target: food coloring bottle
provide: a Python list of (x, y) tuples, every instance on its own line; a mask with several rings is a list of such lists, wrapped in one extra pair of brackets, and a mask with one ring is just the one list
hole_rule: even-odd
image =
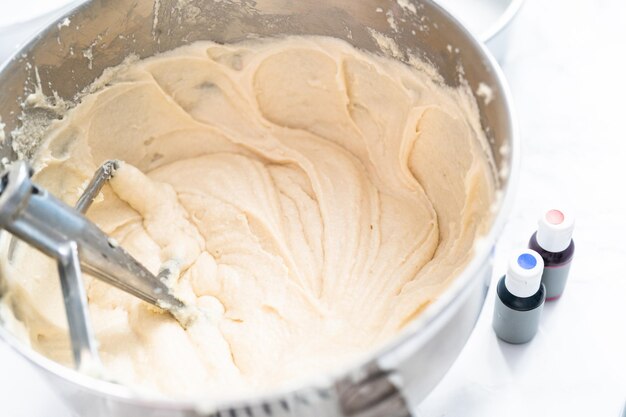
[(567, 215), (561, 211), (552, 209), (548, 211), (539, 219), (537, 231), (532, 236), (529, 243), (529, 248), (539, 253), (544, 262), (544, 270), (542, 278), (542, 282), (546, 288), (546, 297), (547, 301), (558, 299), (562, 294), (565, 288), (570, 268), (574, 253), (575, 246), (572, 237), (574, 226), (574, 220), (572, 216)]
[(509, 262), (507, 274), (499, 280), (496, 291), (496, 297), (493, 321), (493, 327), (498, 337), (506, 342), (516, 344), (525, 343), (531, 340), (537, 332), (539, 326), (539, 322), (545, 299), (545, 288), (541, 282), (541, 278), (543, 270), (543, 261), (540, 255), (532, 250), (526, 249), (515, 253)]

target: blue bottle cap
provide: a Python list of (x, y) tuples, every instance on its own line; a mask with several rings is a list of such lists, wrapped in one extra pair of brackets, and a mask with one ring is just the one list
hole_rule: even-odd
[(507, 290), (512, 294), (518, 297), (525, 298), (536, 294), (540, 287), (544, 264), (543, 260), (537, 252), (529, 249), (524, 249), (514, 253), (510, 260), (507, 275), (506, 273), (505, 283)]

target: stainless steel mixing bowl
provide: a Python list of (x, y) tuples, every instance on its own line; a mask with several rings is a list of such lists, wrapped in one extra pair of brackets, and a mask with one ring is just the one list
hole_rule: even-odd
[[(394, 417), (409, 416), (412, 408), (424, 398), (443, 376), (458, 355), (470, 334), (483, 304), (491, 272), (492, 249), (508, 212), (517, 171), (518, 145), (508, 91), (499, 68), (483, 47), (448, 14), (430, 1), (397, 0), (256, 0), (94, 0), (75, 9), (69, 14), (70, 26), (52, 24), (29, 43), (0, 69), (0, 114), (8, 132), (19, 125), (25, 90), (33, 90), (37, 69), (45, 94), (55, 91), (63, 98), (70, 99), (87, 86), (106, 68), (118, 64), (131, 53), (144, 58), (198, 40), (211, 40), (224, 43), (234, 42), (253, 36), (277, 36), (285, 34), (305, 34), (326, 35), (343, 39), (360, 48), (378, 53), (385, 53), (371, 34), (374, 30), (395, 40), (399, 48), (394, 57), (406, 61), (412, 54), (427, 60), (439, 70), (448, 85), (457, 86), (464, 78), (475, 92), (483, 82), (494, 93), (491, 101), (477, 95), (482, 124), (490, 140), (502, 193), (490, 233), (477, 247), (472, 261), (439, 299), (430, 305), (392, 341), (351, 368), (320, 376), (313, 381), (267, 396), (213, 404), (186, 403), (145, 397), (129, 388), (89, 377), (55, 363), (24, 346), (0, 325), (0, 337), (31, 362), (80, 416), (168, 417), (197, 416), (253, 416), (334, 417), (345, 416)], [(398, 30), (389, 27), (386, 10), (393, 14)], [(6, 143), (2, 148), (2, 157), (16, 158)], [(56, 115), (34, 109), (42, 118)], [(458, 77), (460, 68), (465, 77)]]

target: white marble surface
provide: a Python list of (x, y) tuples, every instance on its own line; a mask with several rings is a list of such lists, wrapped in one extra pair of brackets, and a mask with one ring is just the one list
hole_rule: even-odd
[[(507, 59), (503, 66), (510, 83), (522, 131), (523, 149), (523, 167), (515, 207), (498, 247), (495, 281), (503, 271), (505, 258), (511, 249), (525, 245), (539, 211), (545, 204), (565, 204), (577, 212), (577, 252), (566, 293), (561, 300), (547, 305), (538, 336), (528, 345), (514, 346), (498, 341), (490, 327), (493, 308), (493, 286), (476, 329), (458, 360), (442, 382), (414, 413), (419, 417), (618, 416), (626, 398), (626, 277), (624, 273), (626, 224), (626, 133), (622, 125), (626, 120), (626, 83), (624, 79), (626, 64), (626, 2), (622, 0), (527, 0), (515, 27)], [(55, 417), (70, 416), (69, 411), (24, 361), (0, 342), (0, 415), (10, 417), (42, 416)], [(7, 44), (16, 41), (0, 28), (0, 57), (7, 54)], [(1, 2), (0, 15), (8, 9), (6, 3)]]

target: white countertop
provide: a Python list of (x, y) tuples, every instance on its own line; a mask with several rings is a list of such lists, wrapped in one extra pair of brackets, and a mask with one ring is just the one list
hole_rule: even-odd
[[(528, 345), (514, 346), (498, 341), (491, 328), (494, 298), (493, 285), (475, 331), (455, 364), (442, 382), (414, 413), (419, 417), (496, 417), (559, 416), (578, 417), (601, 416), (617, 417), (626, 399), (626, 275), (620, 266), (626, 259), (626, 130), (622, 126), (626, 118), (626, 2), (622, 0), (527, 0), (514, 29), (508, 55), (503, 67), (511, 86), (522, 132), (523, 164), (516, 205), (497, 249), (495, 283), (504, 270), (504, 261), (513, 248), (525, 246), (543, 205), (561, 202), (575, 209), (577, 216), (575, 238), (577, 249), (566, 293), (561, 300), (547, 304), (538, 336)], [(66, 417), (72, 414), (25, 361), (0, 342), (0, 403), (3, 417)], [(0, 61), (9, 53), (11, 45), (29, 34), (15, 26), (12, 33), (0, 30)], [(0, 15), (12, 6), (0, 3)]]

